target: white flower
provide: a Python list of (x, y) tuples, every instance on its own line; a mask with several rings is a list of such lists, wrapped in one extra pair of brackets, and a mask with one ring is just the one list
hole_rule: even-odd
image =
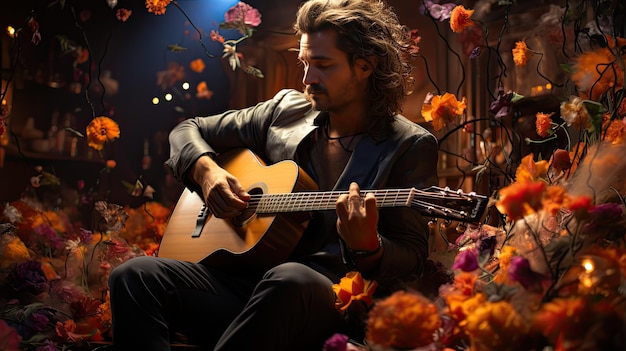
[(19, 210), (15, 207), (7, 203), (5, 205), (5, 210), (4, 208), (3, 214), (9, 221), (11, 223), (21, 222), (23, 218), (22, 219), (22, 215)]

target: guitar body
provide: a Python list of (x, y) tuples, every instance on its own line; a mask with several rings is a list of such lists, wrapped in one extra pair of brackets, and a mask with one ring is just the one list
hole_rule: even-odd
[[(308, 223), (310, 216), (308, 212), (271, 214), (258, 214), (253, 210), (244, 212), (238, 219), (220, 219), (213, 216), (206, 210), (203, 199), (197, 194), (185, 189), (172, 213), (160, 245), (158, 256), (208, 264), (228, 268), (265, 269), (285, 261), (294, 249)], [(250, 150), (237, 150), (217, 157), (218, 164), (235, 176), (250, 194), (273, 194), (299, 192), (318, 189), (314, 181), (292, 161), (283, 161), (266, 167)], [(207, 218), (198, 218), (202, 212)]]

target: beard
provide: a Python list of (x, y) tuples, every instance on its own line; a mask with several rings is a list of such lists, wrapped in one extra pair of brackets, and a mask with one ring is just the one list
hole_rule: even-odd
[(306, 100), (312, 103), (312, 107), (316, 110), (321, 111), (325, 111), (327, 108), (327, 106), (321, 105), (318, 99), (311, 95), (318, 94), (323, 94), (328, 96), (327, 91), (322, 85), (316, 84), (312, 84), (314, 85), (309, 85), (305, 86), (304, 92)]

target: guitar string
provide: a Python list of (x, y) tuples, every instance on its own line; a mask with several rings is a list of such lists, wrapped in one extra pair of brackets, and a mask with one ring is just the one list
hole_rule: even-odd
[[(264, 197), (278, 199), (281, 197), (289, 198), (300, 197), (300, 199), (305, 196), (313, 196), (316, 198), (298, 207), (303, 210), (309, 210), (323, 203), (327, 205), (334, 204), (338, 195), (347, 193), (343, 191), (337, 191), (335, 192), (329, 192), (325, 193), (313, 192), (288, 193), (282, 194), (257, 194), (253, 195), (249, 203), (250, 208), (257, 208)], [(457, 200), (470, 200), (468, 194), (464, 197), (454, 194), (439, 195), (415, 190), (404, 190), (394, 191), (390, 197), (396, 197), (388, 199), (385, 197), (389, 194), (389, 190), (385, 190), (373, 191), (376, 193), (384, 192), (385, 193), (382, 199), (377, 198), (379, 207), (402, 205), (407, 201), (399, 201), (397, 197), (417, 191), (427, 195), (431, 198), (454, 200), (455, 195)], [(413, 199), (411, 203), (427, 210), (436, 211), (447, 215), (455, 214), (459, 217), (464, 218), (463, 214), (468, 212), (416, 199)], [(279, 205), (285, 206), (285, 199), (279, 201)], [(276, 206), (276, 201), (266, 200), (270, 204)], [(287, 202), (287, 205), (294, 205), (291, 203)], [(289, 201), (293, 202), (293, 198)]]

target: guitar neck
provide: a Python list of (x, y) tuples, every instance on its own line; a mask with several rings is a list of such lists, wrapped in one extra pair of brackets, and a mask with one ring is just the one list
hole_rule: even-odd
[[(332, 191), (328, 192), (302, 192), (278, 194), (271, 194), (253, 195), (249, 206), (258, 213), (278, 213), (327, 210), (334, 210), (337, 199), (342, 195), (348, 193), (345, 191)], [(399, 207), (401, 206), (410, 207), (411, 203), (412, 193), (411, 189), (395, 189), (393, 190), (381, 190), (361, 191), (361, 197), (363, 198), (367, 192), (373, 193), (377, 201), (377, 207)]]

